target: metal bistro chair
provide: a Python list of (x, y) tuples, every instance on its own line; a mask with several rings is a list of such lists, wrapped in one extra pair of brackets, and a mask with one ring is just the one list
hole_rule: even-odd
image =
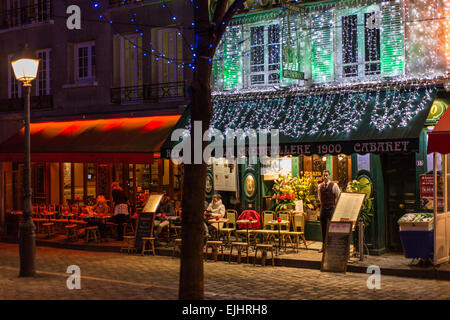
[[(283, 217), (282, 220), (286, 220), (289, 221), (289, 228), (291, 224), (292, 226), (293, 224), (293, 211), (291, 210), (281, 210), (277, 212), (278, 214), (278, 218), (280, 218), (280, 214), (284, 216)], [(290, 229), (287, 229), (287, 231), (290, 231)]]
[(269, 224), (269, 220), (270, 221), (274, 220), (275, 212), (270, 210), (266, 210), (264, 211), (263, 211), (261, 216), (262, 220), (262, 229), (255, 231), (257, 235), (262, 235), (262, 242), (265, 243), (271, 243), (271, 241), (275, 241), (275, 236), (278, 232), (274, 230), (274, 226)]
[(280, 233), (281, 241), (283, 245), (284, 242), (285, 251), (286, 249), (286, 240), (289, 240), (292, 246), (292, 242), (290, 236), (289, 238), (290, 224), (290, 213), (288, 212), (284, 212), (280, 211), (278, 215), (279, 218), (281, 218), (281, 220), (285, 220), (289, 222), (288, 223), (287, 225), (281, 225), (279, 226), (281, 230)]
[(46, 212), (47, 208), (45, 204), (39, 204), (38, 206), (38, 210), (39, 214), (41, 217), (42, 218), (48, 218), (46, 217), (41, 215), (44, 213), (45, 210)]
[(77, 204), (73, 204), (71, 207), (71, 214), (75, 215), (73, 216), (76, 217), (77, 217), (79, 213), (79, 206)]
[(32, 204), (32, 217), (34, 218), (38, 218), (39, 216), (39, 209), (38, 205), (34, 204), (33, 206)]
[[(294, 231), (290, 232), (288, 232), (288, 237), (293, 237), (294, 239), (293, 244), (295, 249), (297, 253), (298, 251), (298, 247), (301, 237), (306, 249), (308, 249), (308, 246), (305, 237), (304, 230), (305, 222), (305, 218), (303, 214), (295, 214), (293, 218), (294, 218), (294, 223), (293, 227)], [(292, 238), (291, 239), (291, 244), (292, 242)]]
[(227, 239), (226, 243), (231, 245), (231, 235), (233, 232), (235, 239), (239, 239), (236, 233), (236, 227), (237, 211), (232, 209), (228, 209), (227, 211), (226, 209), (226, 218), (229, 221), (225, 223), (225, 227), (224, 227), (220, 229), (220, 233), (226, 234)]

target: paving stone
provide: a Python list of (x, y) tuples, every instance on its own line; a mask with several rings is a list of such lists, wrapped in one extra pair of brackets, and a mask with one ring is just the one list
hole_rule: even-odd
[[(36, 248), (36, 266), (39, 276), (35, 278), (18, 278), (19, 254), (18, 245), (0, 243), (0, 299), (110, 299), (115, 300), (138, 299), (158, 299), (169, 300), (178, 298), (179, 268), (179, 259), (165, 256), (147, 256), (122, 254), (111, 252), (94, 252), (42, 247)], [(259, 266), (253, 267), (253, 264), (218, 262), (204, 264), (205, 294), (206, 299), (228, 299), (232, 300), (253, 299), (293, 300), (310, 299), (328, 299), (332, 300), (353, 299), (450, 299), (450, 281), (445, 281), (397, 277), (381, 275), (381, 290), (368, 290), (366, 284), (368, 274), (354, 273), (348, 272), (344, 274), (322, 273), (318, 270), (285, 267)], [(81, 290), (67, 290), (66, 281), (69, 276), (66, 272), (68, 265), (78, 265), (81, 269)]]

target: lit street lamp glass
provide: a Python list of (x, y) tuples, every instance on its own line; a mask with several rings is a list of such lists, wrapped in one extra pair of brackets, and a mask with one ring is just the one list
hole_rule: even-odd
[(17, 60), (11, 62), (11, 63), (16, 79), (22, 82), (24, 86), (29, 86), (34, 79), (36, 79), (39, 64), (39, 60), (37, 59), (26, 58), (22, 58)]

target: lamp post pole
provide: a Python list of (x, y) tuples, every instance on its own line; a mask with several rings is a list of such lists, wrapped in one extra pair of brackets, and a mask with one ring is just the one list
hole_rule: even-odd
[(31, 83), (23, 83), (23, 87), (25, 90), (24, 135), (25, 142), (24, 151), (24, 161), (23, 184), (23, 191), (24, 195), (23, 204), (23, 219), (20, 228), (20, 277), (28, 277), (35, 276), (35, 232), (36, 228), (32, 219), (31, 182), (30, 148), (30, 95)]

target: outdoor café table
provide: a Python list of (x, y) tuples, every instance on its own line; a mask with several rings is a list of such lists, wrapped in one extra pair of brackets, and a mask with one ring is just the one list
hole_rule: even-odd
[(281, 225), (288, 225), (289, 223), (289, 221), (287, 220), (281, 220), (279, 223), (278, 220), (272, 220), (268, 222), (268, 224), (273, 225), (278, 225), (278, 232), (279, 240), (279, 244), (277, 252), (277, 255), (279, 255), (279, 253), (281, 250)]
[(207, 221), (211, 224), (212, 224), (216, 223), (218, 226), (218, 230), (216, 238), (217, 241), (219, 241), (220, 233), (220, 225), (229, 221), (229, 219), (222, 218), (218, 220), (216, 219), (210, 219)]
[(68, 213), (63, 213), (65, 214), (61, 214), (61, 217), (69, 220), (70, 222), (70, 219), (74, 217), (74, 214)]
[(41, 213), (41, 215), (49, 221), (50, 221), (50, 218), (53, 217), (54, 217), (55, 213), (56, 212), (51, 211), (46, 213)]
[(246, 224), (247, 228), (247, 244), (249, 244), (249, 225), (254, 223), (258, 223), (258, 220), (238, 220), (237, 219), (236, 224)]

